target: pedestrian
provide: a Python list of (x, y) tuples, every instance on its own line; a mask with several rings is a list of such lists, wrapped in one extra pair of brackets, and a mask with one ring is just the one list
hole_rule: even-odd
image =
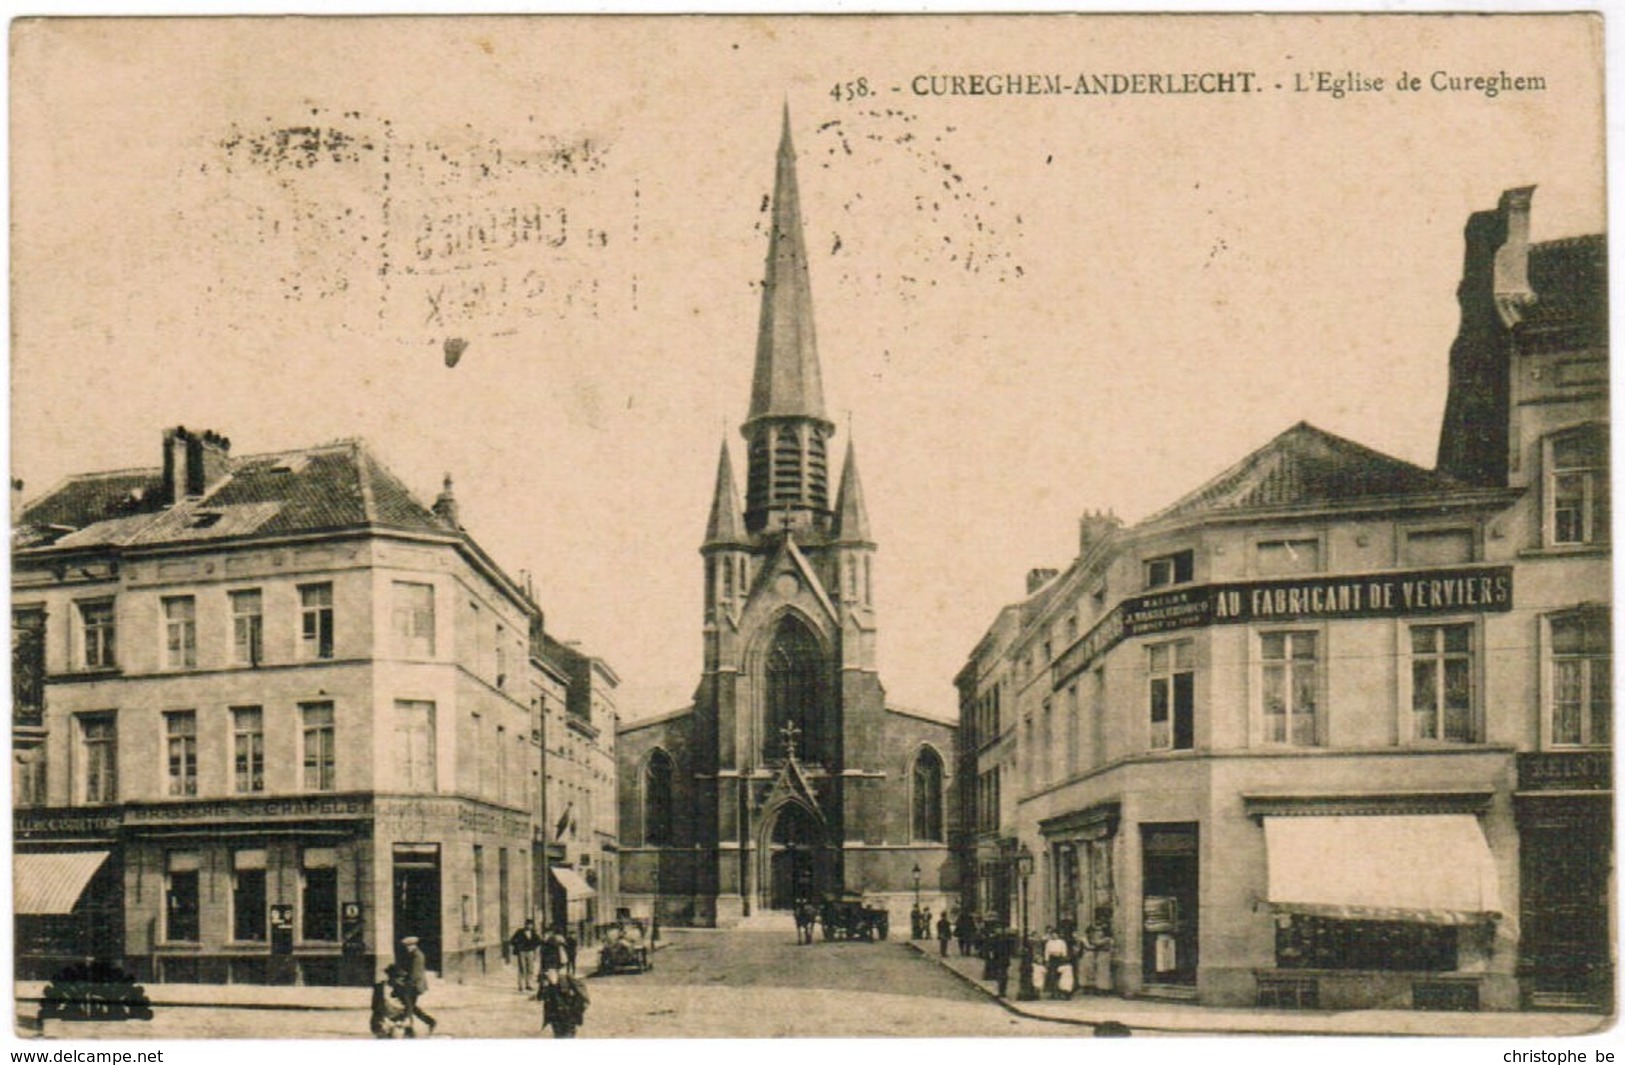
[(970, 955), (976, 932), (976, 921), (974, 915), (968, 910), (962, 909), (959, 913), (955, 930), (958, 942), (960, 956), (964, 957)]
[(578, 947), (578, 942), (573, 930), (567, 926), (564, 933), (564, 946), (566, 965), (566, 970), (570, 976), (574, 976), (576, 972), (576, 962)]
[(921, 907), (916, 903), (911, 909), (911, 939), (917, 940), (922, 938), (921, 927)]
[(418, 1006), (419, 999), (429, 991), (426, 959), (419, 947), (419, 937), (407, 936), (400, 941), (404, 949), (403, 970), (400, 997), (407, 1016), (407, 1031), (409, 1037), (415, 1037), (414, 1019), (421, 1019), (428, 1027), (428, 1035), (432, 1036), (438, 1022)]
[(952, 925), (949, 919), (946, 909), (938, 918), (936, 930), (940, 948), (940, 956), (947, 957), (949, 952), (949, 944), (952, 938)]
[(373, 987), (370, 1028), (376, 1039), (391, 1039), (403, 1036), (408, 1029), (409, 1015), (401, 1001), (401, 968), (393, 962), (385, 968)]
[(921, 917), (920, 932), (918, 938), (928, 940), (932, 937), (934, 923), (932, 919), (931, 911), (929, 906), (922, 908)]
[[(1062, 998), (1062, 970), (1066, 969), (1070, 977), (1071, 962), (1069, 949), (1065, 939), (1053, 927), (1046, 931), (1046, 937), (1043, 945), (1044, 991), (1048, 998)], [(1069, 977), (1066, 982), (1066, 997), (1070, 999), (1071, 981)]]
[(527, 918), (521, 927), (510, 937), (509, 946), (517, 961), (517, 969), (518, 991), (532, 991), (534, 967), (536, 959), (535, 953), (540, 944), (540, 939), (536, 932), (534, 919)]
[(1085, 931), (1084, 944), (1086, 955), (1089, 959), (1088, 976), (1080, 968), (1079, 984), (1087, 993), (1094, 994), (1110, 993), (1112, 989), (1111, 960), (1113, 945), (1113, 939), (1111, 930), (1112, 914), (1109, 907), (1101, 907), (1096, 910), (1094, 919)]
[(539, 948), (539, 965), (542, 981), (556, 979), (565, 966), (565, 939), (559, 928), (556, 926), (542, 938)]
[(552, 977), (544, 977), (537, 995), (543, 1006), (542, 1025), (551, 1028), (555, 1039), (574, 1038), (577, 1030), (583, 1022), (590, 999), (585, 983), (577, 977), (554, 970)]
[(1014, 947), (1014, 934), (1003, 928), (989, 929), (987, 970), (990, 978), (996, 982), (998, 997), (1003, 998), (1007, 997), (1009, 973)]

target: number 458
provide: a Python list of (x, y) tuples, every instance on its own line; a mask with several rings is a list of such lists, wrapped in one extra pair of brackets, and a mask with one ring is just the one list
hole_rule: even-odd
[(861, 77), (853, 81), (836, 83), (830, 92), (831, 98), (838, 102), (846, 102), (870, 96), (871, 90), (865, 77)]

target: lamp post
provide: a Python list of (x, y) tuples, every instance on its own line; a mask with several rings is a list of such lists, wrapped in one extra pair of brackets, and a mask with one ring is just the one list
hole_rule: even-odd
[(913, 939), (920, 939), (926, 937), (920, 927), (920, 890), (922, 871), (917, 863), (913, 866), (912, 873), (914, 887), (913, 928)]
[(1039, 998), (1038, 991), (1032, 980), (1032, 955), (1029, 937), (1028, 914), (1028, 880), (1033, 871), (1034, 859), (1033, 853), (1026, 844), (1022, 843), (1015, 857), (1016, 870), (1020, 879), (1021, 891), (1021, 949), (1018, 954), (1020, 967), (1018, 998), (1029, 1001)]

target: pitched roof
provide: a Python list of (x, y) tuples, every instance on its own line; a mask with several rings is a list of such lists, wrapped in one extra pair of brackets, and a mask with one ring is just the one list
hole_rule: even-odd
[(825, 420), (820, 368), (817, 356), (810, 287), (787, 105), (778, 153), (770, 239), (766, 263), (749, 419), (764, 417), (806, 417)]
[(249, 536), (260, 537), (373, 528), (456, 536), (358, 441), (232, 459), (229, 474), (205, 495), (165, 506), (161, 468), (75, 475), (24, 508), (16, 523), (15, 547), (138, 547), (199, 542)]
[(1467, 488), (1450, 476), (1407, 463), (1301, 421), (1201, 487), (1146, 519), (1146, 523), (1203, 512), (1285, 508), (1440, 493)]
[(1607, 242), (1605, 234), (1592, 234), (1537, 243), (1530, 246), (1528, 269), (1530, 285), (1537, 297), (1523, 314), (1522, 327), (1525, 332), (1561, 328), (1580, 330), (1582, 336), (1573, 339), (1587, 343), (1605, 343), (1607, 338)]

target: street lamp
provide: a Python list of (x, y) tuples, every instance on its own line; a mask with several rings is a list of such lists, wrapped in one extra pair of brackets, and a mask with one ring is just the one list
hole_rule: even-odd
[(920, 928), (920, 916), (921, 912), (920, 903), (920, 890), (922, 871), (917, 863), (913, 866), (912, 873), (914, 888), (914, 904), (913, 911), (914, 939), (927, 938), (928, 932), (922, 932)]
[(1029, 938), (1027, 888), (1029, 878), (1033, 872), (1034, 856), (1026, 843), (1022, 843), (1015, 857), (1016, 870), (1020, 878), (1021, 890), (1021, 950), (1019, 956), (1020, 971), (1018, 997), (1022, 1000), (1033, 1000), (1038, 998), (1038, 991), (1032, 980), (1032, 954)]

